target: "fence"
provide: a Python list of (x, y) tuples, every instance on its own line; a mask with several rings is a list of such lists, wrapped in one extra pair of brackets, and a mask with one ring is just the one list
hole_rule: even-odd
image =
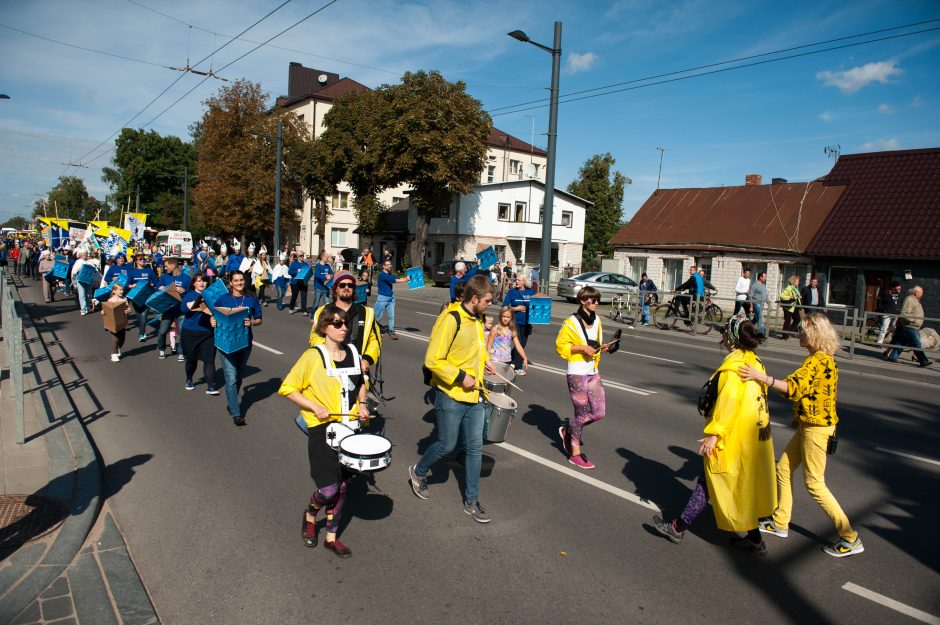
[(0, 267), (0, 307), (2, 314), (3, 339), (6, 350), (6, 361), (9, 372), (13, 390), (13, 398), (16, 416), (16, 441), (19, 445), (25, 442), (24, 412), (23, 363), (23, 336), (22, 305), (18, 303), (18, 299), (15, 287), (5, 267)]

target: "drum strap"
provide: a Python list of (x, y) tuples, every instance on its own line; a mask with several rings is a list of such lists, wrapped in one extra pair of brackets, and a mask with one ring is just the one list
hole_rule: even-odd
[(315, 347), (320, 353), (323, 360), (326, 371), (328, 377), (335, 377), (339, 378), (341, 386), (341, 410), (344, 415), (342, 423), (346, 424), (350, 421), (347, 415), (350, 413), (352, 404), (351, 397), (351, 393), (355, 386), (349, 378), (353, 375), (361, 375), (360, 357), (358, 351), (355, 346), (351, 344), (345, 347), (352, 353), (353, 366), (341, 368), (337, 368), (334, 362), (327, 351), (325, 344), (320, 344)]

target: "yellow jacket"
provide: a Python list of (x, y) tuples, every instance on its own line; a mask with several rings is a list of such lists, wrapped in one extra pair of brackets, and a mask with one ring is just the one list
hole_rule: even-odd
[[(564, 321), (556, 338), (556, 351), (561, 357), (569, 362), (585, 362), (594, 361), (594, 368), (598, 371), (602, 351), (598, 350), (592, 358), (580, 353), (572, 353), (571, 348), (577, 345), (587, 346), (587, 341), (577, 317), (577, 312)], [(596, 316), (595, 322), (598, 327), (598, 342), (603, 344), (603, 330), (600, 316)]]
[[(476, 389), (464, 389), (461, 384), (467, 374), (476, 378), (478, 387), (483, 385), (484, 364), (488, 360), (482, 318), (471, 315), (463, 305), (449, 307), (439, 315), (431, 331), (429, 344), (425, 356), (424, 365), (432, 374), (431, 385), (443, 392), (456, 401), (467, 403), (477, 403), (480, 398), (480, 391)], [(456, 311), (461, 320), (459, 330), (452, 311)]]
[(793, 403), (793, 419), (802, 423), (815, 426), (835, 426), (838, 422), (836, 407), (838, 379), (838, 369), (833, 356), (822, 352), (817, 352), (807, 357), (799, 368), (785, 379), (788, 387), (786, 395)]
[(735, 349), (725, 359), (714, 375), (718, 375), (718, 393), (714, 408), (705, 425), (704, 434), (718, 436), (714, 454), (704, 459), (706, 480), (718, 528), (727, 531), (746, 531), (754, 528), (758, 518), (770, 516), (776, 507), (777, 499), (774, 454), (765, 386), (757, 381), (743, 382), (737, 373), (739, 367), (748, 363), (764, 373), (763, 364), (753, 352)]
[[(360, 304), (353, 304), (353, 306), (361, 306), (365, 313), (359, 317), (359, 324), (357, 342), (355, 346), (364, 359), (373, 365), (378, 361), (381, 349), (381, 332), (375, 321), (374, 309)], [(323, 309), (323, 305), (314, 312), (309, 341), (311, 347), (324, 343), (325, 339), (315, 332), (316, 324)]]
[[(321, 353), (315, 347), (306, 350), (301, 356), (284, 379), (278, 391), (281, 396), (286, 396), (296, 391), (301, 393), (304, 397), (324, 406), (328, 409), (329, 413), (334, 415), (342, 413), (342, 405), (341, 401), (342, 385), (339, 377), (331, 377), (327, 375), (327, 371)], [(331, 416), (325, 421), (320, 421), (314, 413), (301, 408), (301, 414), (308, 427), (312, 427), (333, 421), (339, 422), (343, 420), (341, 416)], [(350, 412), (354, 414), (358, 411), (358, 397), (352, 397)]]

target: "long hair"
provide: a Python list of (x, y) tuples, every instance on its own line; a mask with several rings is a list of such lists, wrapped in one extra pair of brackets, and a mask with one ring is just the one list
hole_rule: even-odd
[(823, 352), (830, 355), (834, 355), (840, 349), (840, 340), (838, 335), (828, 318), (820, 313), (814, 313), (804, 317), (802, 324), (802, 333), (805, 337), (807, 347), (813, 352)]
[(502, 326), (502, 317), (507, 311), (510, 315), (510, 319), (507, 325), (511, 331), (512, 335), (516, 333), (516, 327), (514, 321), (514, 314), (510, 306), (505, 306), (500, 309), (499, 318), (499, 322), (495, 325)]

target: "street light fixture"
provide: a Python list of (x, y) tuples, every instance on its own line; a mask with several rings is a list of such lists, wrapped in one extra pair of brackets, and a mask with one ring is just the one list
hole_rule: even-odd
[(550, 278), (551, 244), (553, 213), (557, 128), (558, 99), (561, 49), (562, 21), (555, 21), (554, 26), (554, 41), (553, 46), (549, 47), (533, 41), (521, 30), (515, 30), (506, 34), (519, 41), (531, 44), (551, 54), (552, 58), (552, 70), (550, 96), (550, 103), (545, 191), (542, 225), (542, 234), (540, 268), (540, 288), (542, 293), (548, 294)]

